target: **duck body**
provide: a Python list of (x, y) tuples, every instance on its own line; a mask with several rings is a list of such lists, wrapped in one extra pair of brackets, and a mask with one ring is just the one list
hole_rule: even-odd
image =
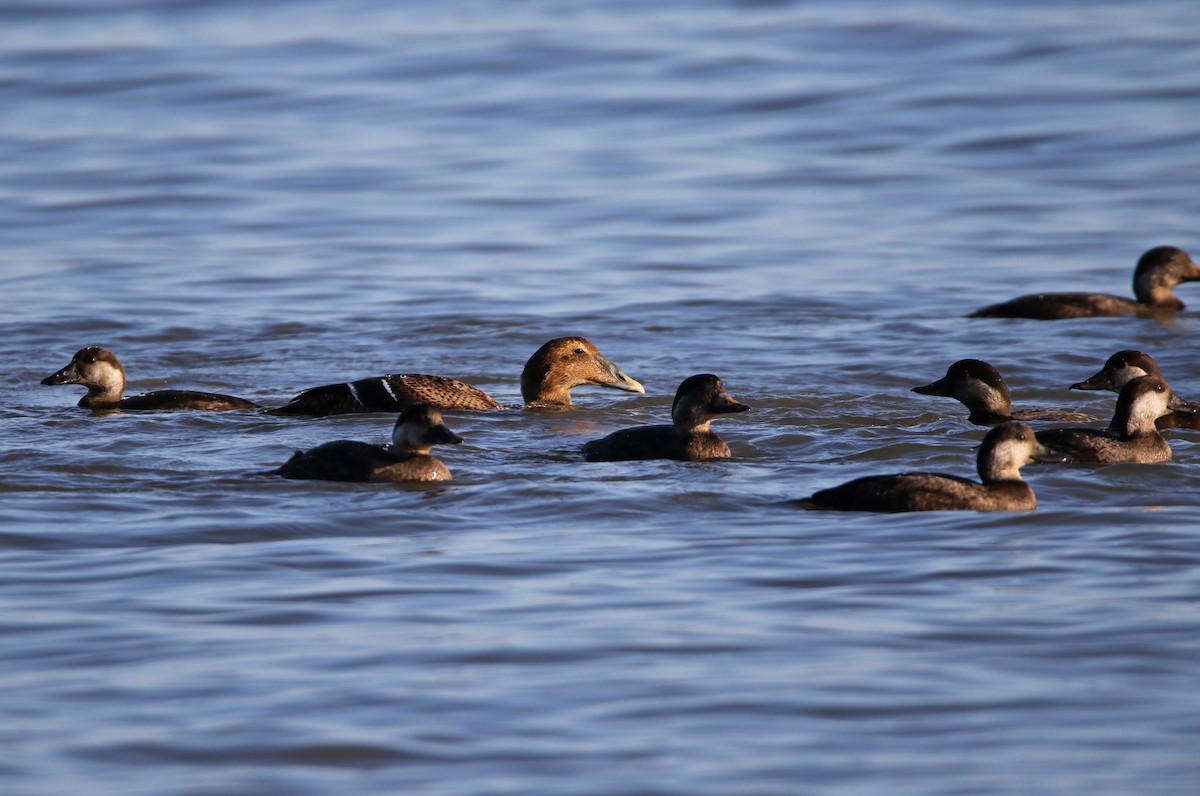
[(459, 444), (464, 440), (446, 427), (437, 408), (419, 403), (406, 408), (393, 427), (391, 448), (353, 440), (339, 440), (328, 442), (306, 451), (298, 451), (274, 473), (290, 479), (304, 479), (349, 482), (451, 481), (452, 474), (445, 464), (428, 452), (437, 444)]
[(729, 446), (711, 428), (711, 420), (718, 415), (749, 411), (750, 407), (731, 399), (719, 378), (711, 374), (699, 374), (685, 379), (678, 388), (672, 407), (672, 425), (659, 425), (622, 429), (603, 438), (586, 443), (583, 447), (584, 459), (592, 462), (664, 459), (695, 461), (731, 457)]
[(586, 460), (591, 462), (666, 459), (685, 461), (696, 461), (731, 457), (731, 452), (727, 444), (713, 431), (682, 431), (671, 425), (656, 425), (619, 430), (601, 439), (586, 443), (583, 449)]
[(1132, 314), (1156, 314), (1177, 312), (1183, 309), (1185, 304), (1174, 295), (1173, 288), (1183, 282), (1200, 280), (1200, 268), (1183, 249), (1171, 246), (1160, 246), (1145, 252), (1139, 260), (1133, 276), (1134, 299), (1111, 295), (1078, 292), (1030, 294), (979, 309), (966, 317), (1021, 318), (1040, 320), (1053, 320), (1092, 317), (1108, 317)]
[(1156, 428), (1156, 419), (1172, 411), (1169, 407), (1170, 389), (1162, 379), (1152, 376), (1143, 376), (1132, 379), (1122, 387), (1113, 419), (1107, 429), (1081, 428), (1064, 428), (1043, 430), (1037, 433), (1038, 442), (1059, 456), (1078, 462), (1115, 463), (1125, 462), (1154, 463), (1167, 461), (1172, 458), (1172, 449)]
[(940, 511), (957, 510), (994, 511), (1026, 511), (1036, 509), (1036, 498), (1031, 487), (1023, 480), (1001, 481), (990, 484), (979, 483), (957, 476), (934, 473), (904, 473), (892, 475), (863, 477), (835, 487), (814, 493), (810, 501), (819, 507), (846, 510), (881, 512)]
[(1113, 317), (1135, 313), (1144, 307), (1134, 300), (1109, 294), (1077, 293), (1049, 293), (1025, 295), (1000, 303), (981, 308), (967, 317), (1020, 318), (1039, 320), (1055, 320), (1092, 317)]
[(77, 405), (96, 410), (110, 409), (129, 410), (190, 410), (213, 411), (252, 410), (259, 408), (257, 404), (237, 397), (223, 394), (185, 390), (159, 390), (122, 399), (114, 405), (90, 400), (85, 396)]
[(1122, 435), (1110, 429), (1065, 428), (1038, 431), (1038, 438), (1045, 446), (1075, 462), (1110, 463), (1155, 463), (1169, 461), (1172, 457), (1170, 446), (1162, 435)]
[(452, 476), (448, 468), (436, 457), (426, 454), (397, 453), (382, 446), (354, 440), (335, 440), (304, 451), (297, 451), (277, 472), (285, 478), (354, 482), (451, 480)]
[[(1119, 393), (1124, 385), (1134, 378), (1148, 375), (1163, 379), (1160, 369), (1150, 356), (1138, 350), (1123, 350), (1112, 355), (1097, 373), (1085, 380), (1071, 385), (1069, 389), (1086, 390), (1105, 390)], [(1169, 405), (1173, 412), (1159, 417), (1154, 423), (1159, 430), (1172, 428), (1200, 429), (1200, 405), (1183, 400), (1172, 389)]]
[(122, 365), (111, 351), (97, 346), (89, 346), (77, 352), (68, 365), (40, 381), (44, 385), (83, 384), (89, 391), (76, 405), (93, 410), (190, 410), (221, 411), (258, 409), (258, 404), (237, 397), (216, 393), (185, 390), (168, 390), (156, 391), (124, 398), (125, 375)]
[(429, 403), (443, 409), (492, 410), (504, 408), (482, 391), (468, 384), (451, 378), (421, 374), (388, 374), (344, 383), (324, 385), (307, 389), (296, 395), (284, 406), (267, 410), (268, 414), (319, 417), (331, 415), (387, 411), (398, 412), (416, 403)]
[(956, 398), (970, 410), (968, 421), (978, 425), (994, 425), (1010, 421), (1053, 420), (1073, 422), (1084, 422), (1097, 419), (1091, 415), (1065, 410), (1041, 409), (1013, 411), (1010, 390), (998, 371), (989, 363), (975, 359), (963, 359), (952, 364), (943, 378), (924, 386), (912, 388), (913, 393)]
[(893, 512), (960, 510), (983, 511), (1026, 511), (1036, 508), (1036, 498), (1031, 487), (1020, 477), (1020, 467), (1045, 453), (1029, 426), (1019, 422), (1004, 422), (990, 430), (981, 444), (977, 458), (977, 467), (981, 482), (939, 473), (908, 473), (864, 477), (815, 493), (803, 502), (817, 508), (854, 511)]
[[(391, 374), (343, 383), (325, 385), (304, 390), (283, 406), (267, 410), (270, 414), (320, 417), (337, 414), (400, 410), (415, 403), (428, 403), (443, 409), (492, 410), (504, 408), (501, 404), (479, 389), (456, 379), (422, 374)], [(521, 377), (522, 394), (526, 408), (571, 406), (570, 390), (575, 387), (590, 384), (644, 393), (644, 387), (622, 371), (584, 337), (566, 337), (548, 341), (527, 361)]]

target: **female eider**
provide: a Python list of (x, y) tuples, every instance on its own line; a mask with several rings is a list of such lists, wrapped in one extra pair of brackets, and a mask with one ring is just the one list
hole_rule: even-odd
[[(1163, 378), (1158, 366), (1150, 356), (1138, 350), (1123, 350), (1112, 355), (1097, 373), (1085, 380), (1071, 385), (1070, 389), (1087, 390), (1105, 390), (1117, 392), (1131, 379), (1147, 375)], [(1157, 418), (1156, 427), (1160, 429), (1175, 428), (1200, 429), (1200, 405), (1185, 401), (1171, 390), (1169, 403), (1172, 413)]]
[(944, 377), (927, 385), (912, 388), (912, 392), (934, 396), (953, 397), (970, 409), (969, 422), (979, 425), (992, 425), (1013, 420), (1054, 420), (1074, 422), (1083, 422), (1097, 420), (1095, 416), (1064, 410), (1040, 409), (1017, 411), (1012, 410), (1010, 390), (998, 371), (988, 363), (978, 359), (964, 359), (951, 364)]
[[(325, 385), (304, 390), (283, 406), (267, 410), (271, 414), (312, 416), (383, 411), (397, 411), (416, 402), (426, 402), (443, 409), (493, 410), (504, 408), (484, 392), (457, 379), (419, 374), (389, 374), (345, 383)], [(570, 390), (575, 387), (591, 384), (644, 394), (644, 386), (627, 375), (584, 337), (563, 337), (546, 342), (527, 361), (521, 376), (521, 389), (525, 408), (562, 407), (571, 405)]]
[(1077, 293), (1053, 293), (1025, 295), (1008, 301), (979, 309), (966, 317), (994, 317), (1048, 320), (1088, 317), (1115, 316), (1133, 313), (1148, 315), (1183, 310), (1185, 305), (1173, 294), (1173, 288), (1183, 282), (1200, 280), (1200, 268), (1185, 251), (1172, 246), (1160, 246), (1149, 250), (1138, 260), (1133, 279), (1133, 286), (1136, 300), (1105, 294)]
[(277, 470), (271, 473), (291, 479), (308, 479), (351, 482), (447, 481), (453, 479), (449, 469), (429, 451), (437, 444), (460, 444), (464, 440), (444, 426), (440, 410), (428, 404), (418, 403), (408, 407), (400, 414), (393, 427), (391, 448), (353, 440), (339, 440), (325, 443), (307, 451), (298, 451)]
[(1031, 428), (1026, 424), (1014, 421), (1000, 424), (991, 429), (983, 439), (977, 457), (977, 469), (982, 483), (956, 476), (933, 473), (907, 473), (859, 478), (838, 486), (818, 491), (800, 503), (812, 507), (851, 511), (895, 512), (960, 510), (983, 511), (1024, 511), (1036, 508), (1036, 499), (1031, 487), (1021, 477), (1019, 469), (1044, 453)]
[(1064, 428), (1039, 431), (1036, 436), (1041, 444), (1055, 453), (1074, 461), (1103, 463), (1134, 462), (1150, 463), (1167, 461), (1172, 458), (1172, 449), (1156, 427), (1156, 419), (1172, 411), (1168, 405), (1171, 395), (1169, 387), (1162, 379), (1154, 376), (1142, 376), (1130, 380), (1121, 389), (1112, 421), (1107, 429), (1083, 428)]
[(97, 346), (89, 346), (78, 351), (67, 366), (42, 380), (42, 385), (81, 384), (87, 387), (87, 394), (78, 402), (78, 406), (94, 410), (201, 410), (216, 411), (256, 409), (259, 405), (243, 399), (223, 394), (184, 390), (167, 390), (155, 391), (123, 399), (126, 380), (122, 365), (111, 351)]
[(731, 399), (717, 375), (699, 374), (685, 379), (678, 388), (671, 410), (672, 425), (644, 426), (619, 430), (601, 439), (588, 442), (583, 447), (585, 459), (592, 462), (660, 459), (694, 461), (729, 457), (731, 453), (728, 445), (710, 429), (711, 421), (716, 415), (745, 412), (751, 407)]

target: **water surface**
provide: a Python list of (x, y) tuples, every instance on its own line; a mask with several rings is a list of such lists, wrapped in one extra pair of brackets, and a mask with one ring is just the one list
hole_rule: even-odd
[[(1040, 503), (1036, 513), (879, 516), (798, 511), (786, 501), (866, 473), (930, 469), (970, 476), (981, 432), (954, 401), (911, 394), (962, 356), (988, 360), (1006, 376), (1019, 406), (1061, 406), (1109, 417), (1113, 396), (1065, 390), (1124, 347), (1150, 352), (1180, 395), (1200, 396), (1195, 315), (1048, 323), (962, 319), (967, 310), (1027, 291), (1088, 289), (1128, 295), (1133, 264), (1147, 247), (1170, 243), (1197, 252), (1200, 91), (1195, 9), (1187, 2), (1114, 3), (816, 2), (258, 2), (0, 3), (0, 237), (0, 346), (10, 387), (0, 415), (1, 784), (9, 794), (424, 793), (1189, 794), (1199, 779), (1197, 435), (1175, 433), (1171, 464), (1026, 468)], [(384, 441), (393, 418), (376, 414), (307, 421), (243, 413), (90, 414), (73, 406), (82, 390), (37, 384), (85, 344), (109, 346), (127, 366), (131, 390), (216, 389), (274, 406), (306, 386), (388, 372), (434, 372), (463, 378), (515, 406), (523, 361), (548, 338), (582, 333), (648, 389), (645, 396), (581, 387), (572, 412), (449, 413), (448, 424), (468, 442), (443, 454), (457, 480), (437, 487), (308, 483), (257, 477), (299, 449), (337, 438)], [(730, 462), (583, 464), (578, 445), (620, 427), (664, 421), (677, 383), (695, 372), (716, 372), (753, 411), (716, 423), (735, 453)]]

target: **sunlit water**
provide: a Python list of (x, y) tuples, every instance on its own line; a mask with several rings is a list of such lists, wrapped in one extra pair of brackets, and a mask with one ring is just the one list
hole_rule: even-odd
[[(1086, 289), (1129, 295), (1132, 264), (1147, 247), (1173, 243), (1200, 255), (1200, 50), (1193, 2), (1106, 3), (642, 2), (58, 2), (0, 4), (0, 237), (0, 347), (8, 385), (0, 425), (0, 784), (3, 794), (993, 794), (1193, 794), (1200, 779), (1200, 526), (1199, 433), (1175, 433), (1171, 464), (1026, 468), (1040, 503), (1035, 514), (868, 515), (797, 511), (785, 501), (866, 473), (929, 469), (971, 476), (979, 437), (956, 402), (909, 393), (964, 356), (988, 359), (1006, 376), (1019, 406), (1066, 406), (1108, 418), (1113, 396), (1065, 390), (1123, 347), (1150, 352), (1181, 395), (1200, 400), (1194, 311), (1167, 323), (1133, 318), (1053, 323), (962, 319), (969, 309), (1029, 290)], [(88, 343), (111, 347), (127, 366), (131, 393), (171, 387), (225, 391), (273, 406), (306, 386), (393, 371), (456, 375), (515, 405), (523, 362), (545, 339), (581, 333), (648, 388), (645, 396), (581, 387), (572, 412), (448, 413), (465, 444), (442, 453), (457, 481), (437, 488), (292, 482), (258, 476), (298, 449), (341, 437), (383, 442), (393, 419), (383, 414), (308, 420), (243, 413), (90, 414), (73, 406), (83, 390), (37, 384)], [(578, 445), (620, 427), (664, 421), (679, 380), (712, 371), (753, 411), (716, 422), (735, 455), (730, 462), (583, 464)], [(1200, 308), (1200, 288), (1182, 286), (1180, 297)]]

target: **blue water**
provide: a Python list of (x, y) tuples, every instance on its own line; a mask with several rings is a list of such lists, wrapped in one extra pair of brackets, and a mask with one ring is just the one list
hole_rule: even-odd
[[(1150, 352), (1180, 395), (1198, 400), (1197, 312), (1166, 321), (1130, 318), (1048, 323), (962, 319), (967, 311), (1026, 291), (1091, 290), (1128, 295), (1133, 264), (1147, 247), (1171, 243), (1200, 256), (1200, 50), (1195, 3), (739, 2), (232, 2), (50, 0), (0, 4), (0, 346), (8, 390), (0, 414), (0, 777), (3, 794), (904, 794), (1193, 794), (1200, 779), (1200, 542), (1197, 432), (1174, 432), (1170, 464), (1025, 468), (1040, 503), (1036, 513), (873, 515), (797, 511), (787, 501), (865, 473), (928, 469), (971, 476), (980, 431), (955, 401), (911, 394), (960, 357), (985, 358), (1005, 375), (1018, 406), (1064, 406), (1108, 418), (1112, 395), (1067, 391), (1120, 348)], [(167, 388), (217, 389), (273, 406), (311, 385), (404, 370), (457, 376), (517, 405), (522, 363), (546, 339), (581, 333), (648, 389), (646, 396), (580, 387), (572, 412), (447, 413), (466, 443), (442, 454), (457, 480), (437, 488), (295, 482), (253, 476), (302, 449), (339, 437), (383, 442), (394, 418), (377, 414), (308, 420), (241, 413), (90, 414), (74, 406), (82, 390), (38, 384), (85, 344), (106, 345), (126, 364), (132, 393)], [(729, 462), (583, 464), (577, 447), (619, 427), (664, 421), (677, 383), (695, 372), (715, 372), (752, 411), (714, 424), (735, 453)], [(1200, 308), (1200, 292), (1184, 284), (1179, 297)]]

